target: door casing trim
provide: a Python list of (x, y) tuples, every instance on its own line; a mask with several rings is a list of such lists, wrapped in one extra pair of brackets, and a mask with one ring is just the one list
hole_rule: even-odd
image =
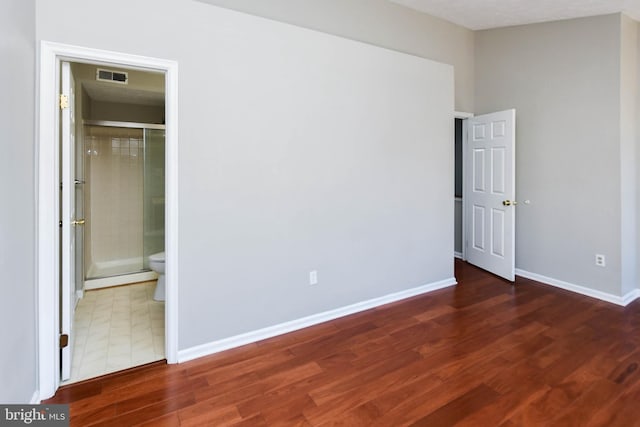
[(46, 41), (41, 41), (39, 48), (39, 75), (36, 94), (38, 108), (36, 112), (36, 206), (37, 212), (36, 235), (36, 278), (38, 391), (39, 399), (43, 400), (54, 395), (60, 383), (58, 341), (60, 312), (59, 299), (60, 252), (59, 225), (59, 135), (58, 102), (60, 61), (67, 61), (112, 66), (119, 66), (150, 71), (163, 72), (165, 76), (165, 114), (166, 118), (165, 161), (165, 251), (166, 255), (165, 352), (168, 363), (177, 363), (178, 347), (178, 117), (178, 63), (174, 61)]

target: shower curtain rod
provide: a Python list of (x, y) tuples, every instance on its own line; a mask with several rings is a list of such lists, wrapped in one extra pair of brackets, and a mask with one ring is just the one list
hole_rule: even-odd
[(95, 120), (84, 120), (83, 123), (85, 125), (100, 126), (109, 127), (132, 128), (137, 129), (156, 129), (165, 130), (166, 126), (163, 124), (139, 123), (114, 121)]

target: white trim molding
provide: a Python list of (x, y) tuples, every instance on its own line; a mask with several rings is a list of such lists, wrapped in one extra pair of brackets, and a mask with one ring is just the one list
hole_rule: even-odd
[(454, 113), (454, 117), (460, 119), (465, 119), (474, 117), (474, 113), (464, 112), (455, 111)]
[(463, 254), (462, 252), (454, 251), (454, 258), (457, 258), (463, 260)]
[(640, 296), (640, 289), (634, 290), (623, 296), (619, 296), (578, 285), (519, 269), (515, 269), (515, 275), (525, 278), (533, 280), (552, 286), (569, 291), (618, 305), (625, 306)]
[(215, 341), (178, 351), (178, 362), (180, 363), (202, 357), (283, 334), (291, 332), (349, 315), (415, 296), (424, 294), (458, 284), (455, 278), (450, 278), (444, 280), (357, 303), (291, 321)]
[(635, 300), (639, 298), (640, 298), (640, 289), (635, 289), (625, 294), (622, 298), (622, 305), (626, 306)]
[(108, 66), (116, 66), (165, 73), (165, 101), (166, 123), (165, 153), (166, 159), (165, 210), (166, 293), (165, 314), (166, 335), (165, 344), (167, 363), (176, 363), (178, 355), (178, 147), (178, 65), (175, 61), (101, 50), (46, 41), (42, 41), (39, 47), (39, 60), (37, 126), (37, 166), (37, 242), (38, 353), (37, 358), (39, 401), (54, 395), (60, 383), (58, 340), (59, 298), (59, 214), (59, 190), (58, 131), (59, 121), (56, 101), (59, 91), (60, 62), (66, 61)]

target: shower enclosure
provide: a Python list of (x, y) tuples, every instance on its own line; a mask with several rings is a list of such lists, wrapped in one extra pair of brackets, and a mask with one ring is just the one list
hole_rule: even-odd
[(83, 243), (85, 289), (92, 289), (153, 279), (155, 274), (149, 270), (148, 255), (164, 251), (165, 173), (165, 136), (164, 125), (95, 121), (84, 121), (84, 171), (83, 202), (85, 222)]

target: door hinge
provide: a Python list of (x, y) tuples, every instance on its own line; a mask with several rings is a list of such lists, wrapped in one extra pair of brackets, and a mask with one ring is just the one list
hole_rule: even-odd
[(67, 347), (69, 342), (69, 338), (68, 334), (61, 334), (60, 337), (59, 344), (61, 349)]
[(67, 95), (61, 94), (60, 97), (60, 107), (61, 109), (65, 109), (69, 107), (69, 100)]

